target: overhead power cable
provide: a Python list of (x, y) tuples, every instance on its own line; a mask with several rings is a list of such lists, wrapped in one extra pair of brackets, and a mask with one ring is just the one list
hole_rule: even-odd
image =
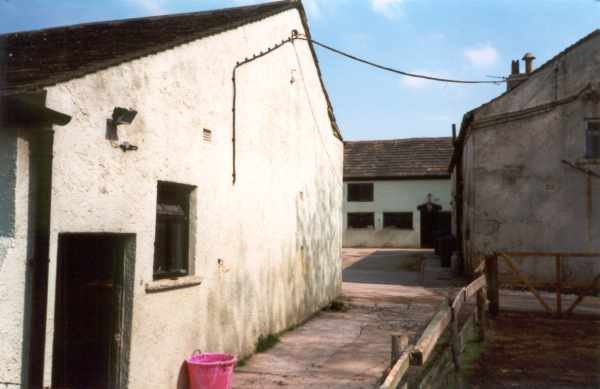
[(306, 40), (316, 45), (333, 52), (353, 60), (378, 68), (383, 70), (410, 77), (419, 78), (434, 81), (450, 83), (471, 84), (500, 84), (505, 82), (505, 79), (496, 81), (490, 80), (464, 80), (450, 79), (417, 74), (407, 72), (397, 69), (375, 63), (358, 57), (343, 51), (339, 50), (327, 45), (307, 37), (299, 34), (296, 39)]

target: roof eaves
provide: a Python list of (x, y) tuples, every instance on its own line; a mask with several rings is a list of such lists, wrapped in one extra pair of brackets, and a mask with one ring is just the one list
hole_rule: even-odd
[(600, 29), (596, 29), (590, 33), (573, 44), (564, 49), (560, 52), (530, 73), (528, 74), (526, 79), (519, 83), (511, 89), (505, 91), (496, 97), (474, 109), (470, 112), (474, 112), (485, 107), (510, 94), (514, 91), (519, 89), (523, 85), (527, 84), (531, 77), (536, 75), (537, 73), (546, 68), (555, 62), (559, 59), (563, 57), (569, 52), (587, 41), (600, 34)]
[(325, 87), (319, 63), (314, 46), (311, 40), (311, 34), (306, 13), (303, 5), (300, 0), (288, 0), (295, 4), (300, 14), (301, 19), (306, 35), (313, 59), (318, 75), (322, 90), (326, 100), (328, 108), (328, 113), (334, 134), (339, 140), (343, 142), (343, 137), (337, 123), (329, 95)]
[(501, 98), (510, 94), (529, 81), (531, 77), (552, 64), (572, 50), (577, 47), (600, 34), (600, 29), (596, 29), (573, 44), (564, 49), (532, 72), (528, 76), (524, 81), (519, 83), (513, 88), (504, 92), (498, 96), (466, 113), (463, 118), (459, 135), (456, 141), (453, 154), (449, 166), (449, 171), (451, 173), (464, 146), (464, 143), (468, 130), (476, 112), (492, 104)]
[[(138, 50), (130, 55), (104, 61), (99, 61), (64, 75), (57, 75), (56, 77), (43, 81), (34, 82), (29, 85), (22, 85), (16, 88), (3, 88), (0, 85), (0, 96), (5, 96), (26, 93), (37, 92), (47, 87), (71, 80), (115, 66), (174, 48), (201, 39), (234, 29), (250, 23), (260, 21), (285, 11), (296, 8), (300, 10), (302, 6), (298, 0), (283, 0), (270, 3), (266, 3), (261, 5), (281, 5), (281, 7), (261, 13), (241, 20), (202, 31), (195, 34), (191, 34), (168, 43), (158, 45), (154, 45), (143, 50)], [(0, 39), (9, 35), (16, 34), (24, 34), (34, 32), (74, 28), (105, 23), (117, 23), (128, 22), (145, 19), (156, 19), (166, 16), (161, 16), (149, 17), (87, 23), (70, 26), (57, 27), (46, 29), (12, 33), (0, 35)], [(195, 13), (183, 13), (176, 16), (190, 15)]]

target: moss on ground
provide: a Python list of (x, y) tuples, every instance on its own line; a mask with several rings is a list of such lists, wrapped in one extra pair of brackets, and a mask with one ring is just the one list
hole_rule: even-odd
[(465, 343), (465, 347), (461, 359), (461, 372), (464, 379), (467, 382), (474, 372), (476, 363), (479, 359), (482, 354), (485, 350), (487, 345), (485, 341), (481, 342), (476, 339), (471, 339)]
[(266, 351), (270, 349), (276, 345), (279, 341), (279, 334), (270, 334), (266, 336), (261, 335), (259, 336), (255, 351), (257, 352), (255, 353), (261, 353)]

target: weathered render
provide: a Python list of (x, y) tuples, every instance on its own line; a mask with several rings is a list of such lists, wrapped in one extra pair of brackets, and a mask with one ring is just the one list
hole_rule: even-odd
[[(592, 174), (600, 174), (600, 160), (586, 158), (586, 120), (600, 118), (600, 31), (597, 30), (561, 53), (533, 72), (517, 75), (518, 84), (497, 98), (465, 115), (452, 164), (457, 202), (458, 235), (462, 237), (462, 250), (467, 263), (471, 264), (479, 256), (503, 251), (548, 252), (600, 252), (600, 179)], [(562, 278), (564, 283), (586, 285), (600, 272), (600, 258), (572, 258), (563, 261)], [(551, 258), (533, 259), (520, 259), (520, 267), (536, 282), (553, 282), (555, 267)]]
[[(421, 215), (417, 207), (430, 201), (440, 206), (442, 212), (451, 211), (451, 183), (447, 168), (452, 152), (451, 138), (413, 138), (408, 139), (361, 141), (345, 141), (344, 162), (344, 232), (343, 243), (344, 247), (392, 247), (415, 248), (422, 246), (421, 225)], [(369, 183), (373, 185), (373, 201), (351, 201), (348, 194), (348, 185)], [(384, 213), (412, 213), (412, 226), (408, 228), (385, 227), (384, 222)], [(348, 213), (374, 213), (374, 225), (370, 228), (351, 228), (348, 223)]]
[[(68, 125), (54, 128), (49, 245), (49, 265), (45, 346), (44, 385), (51, 383), (59, 236), (64, 233), (108, 233), (131, 234), (136, 245), (128, 388), (174, 388), (181, 384), (183, 359), (195, 349), (232, 352), (244, 357), (252, 352), (259, 336), (278, 332), (302, 321), (327, 304), (338, 294), (341, 283), (342, 199), (343, 146), (335, 125), (310, 43), (297, 39), (237, 70), (235, 155), (236, 181), (232, 185), (232, 72), (236, 63), (261, 52), (290, 37), (293, 30), (308, 34), (301, 4), (291, 0), (284, 9), (222, 31), (103, 68), (46, 87), (46, 106), (73, 117)], [(27, 244), (29, 179), (27, 138), (18, 134), (5, 147), (0, 181), (11, 184), (0, 189), (1, 201), (14, 197), (14, 223), (10, 223), (13, 208), (0, 205), (0, 381), (19, 383), (26, 380), (27, 327), (25, 308), (29, 303), (27, 293)], [(190, 249), (193, 273), (174, 282), (170, 280), (152, 281), (158, 181), (167, 181), (196, 186), (192, 194)], [(131, 125), (119, 127), (119, 141), (127, 141), (139, 149), (125, 152), (106, 139), (106, 122), (115, 106), (134, 108), (139, 113)], [(204, 129), (211, 130), (211, 140), (202, 137)]]

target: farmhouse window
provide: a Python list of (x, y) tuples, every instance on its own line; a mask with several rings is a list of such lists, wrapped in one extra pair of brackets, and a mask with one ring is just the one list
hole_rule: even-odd
[(356, 183), (352, 184), (348, 184), (348, 202), (373, 202), (373, 183), (361, 183), (359, 184)]
[(593, 120), (587, 121), (586, 142), (586, 158), (595, 159), (600, 157), (600, 119)]
[(413, 229), (413, 212), (385, 212), (383, 215), (383, 227), (386, 228), (409, 229)]
[(158, 187), (156, 215), (156, 228), (154, 262), (154, 279), (171, 278), (188, 275), (190, 273), (188, 256), (189, 252), (189, 225), (190, 195), (194, 188), (187, 185), (159, 182)]
[(362, 229), (367, 228), (374, 228), (374, 213), (348, 213), (348, 228)]

